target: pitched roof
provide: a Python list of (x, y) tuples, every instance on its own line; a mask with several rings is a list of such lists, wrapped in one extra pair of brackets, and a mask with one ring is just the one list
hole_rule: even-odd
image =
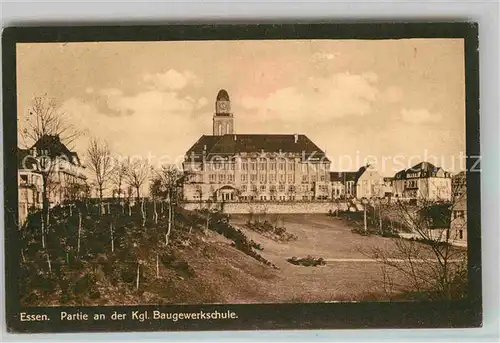
[(55, 135), (44, 135), (33, 145), (31, 149), (36, 149), (39, 155), (45, 155), (41, 152), (45, 150), (50, 157), (65, 156), (69, 162), (77, 165), (81, 165), (81, 163), (77, 153), (69, 150), (66, 145), (61, 142), (59, 136)]
[(187, 151), (186, 156), (188, 160), (192, 158), (196, 161), (201, 161), (205, 151), (205, 159), (210, 160), (215, 157), (232, 157), (240, 153), (259, 153), (263, 152), (270, 153), (289, 153), (300, 154), (302, 158), (308, 159), (312, 161), (318, 160), (329, 161), (326, 157), (325, 153), (317, 146), (305, 135), (283, 134), (228, 134), (220, 136), (208, 136), (204, 135)]
[(334, 182), (355, 181), (357, 172), (330, 172), (330, 181), (333, 182)]
[[(403, 179), (407, 178), (407, 174), (413, 174), (417, 173), (419, 177), (428, 177), (435, 176), (438, 171), (442, 170), (443, 168), (434, 166), (433, 164), (429, 162), (424, 161), (417, 164), (410, 168), (401, 170), (395, 174), (394, 179)], [(450, 173), (444, 172), (445, 178)]]

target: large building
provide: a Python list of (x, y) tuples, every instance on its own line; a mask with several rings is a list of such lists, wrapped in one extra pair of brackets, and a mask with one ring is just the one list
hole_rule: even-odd
[(450, 201), (452, 196), (451, 187), (451, 177), (449, 173), (438, 167), (428, 162), (421, 162), (408, 169), (399, 171), (393, 178), (392, 184), (395, 197), (406, 199), (424, 199), (430, 201)]
[(46, 189), (50, 207), (68, 200), (74, 200), (82, 197), (86, 191), (86, 177), (83, 172), (84, 168), (76, 152), (71, 151), (61, 142), (59, 137), (55, 135), (45, 135), (40, 138), (30, 149), (18, 149), (18, 178), (19, 200), (19, 218), (22, 223), (27, 216), (29, 211), (38, 209), (42, 207), (42, 196), (44, 185)]
[(221, 202), (242, 201), (279, 201), (324, 200), (331, 199), (330, 162), (323, 151), (306, 136), (301, 134), (234, 134), (234, 118), (228, 93), (224, 90), (220, 90), (216, 98), (212, 135), (204, 135), (187, 151), (183, 165), (184, 170), (190, 174), (190, 178), (184, 185), (183, 193), (186, 201), (217, 201)]

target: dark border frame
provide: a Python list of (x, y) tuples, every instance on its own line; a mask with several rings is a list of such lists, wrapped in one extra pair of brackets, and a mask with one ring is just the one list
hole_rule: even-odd
[[(130, 41), (232, 40), (291, 39), (368, 39), (437, 38), (463, 38), (465, 42), (466, 100), (466, 156), (480, 158), (479, 125), (479, 73), (478, 24), (465, 22), (423, 22), (418, 23), (333, 24), (329, 23), (297, 24), (181, 25), (161, 26), (20, 27), (5, 28), (2, 38), (3, 60), (3, 100), (5, 235), (5, 295), (7, 327), (9, 332), (29, 333), (56, 332), (153, 331), (308, 329), (410, 328), (480, 327), (482, 323), (480, 172), (469, 172), (476, 161), (471, 158), (467, 159), (467, 177), (469, 298), (463, 301), (451, 302), (372, 302), (350, 303), (197, 305), (76, 307), (21, 308), (18, 289), (19, 238), (16, 225), (18, 196), (17, 183), (17, 105), (16, 82), (16, 43), (29, 42)], [(61, 322), (58, 318), (61, 310), (81, 310), (91, 315), (96, 312), (110, 314), (116, 311), (129, 313), (133, 310), (154, 310), (170, 311), (235, 311), (239, 319), (212, 321), (146, 321), (142, 322), (131, 320), (115, 321), (107, 320), (98, 322), (88, 321)], [(24, 309), (31, 314), (47, 313), (53, 320), (44, 322), (20, 322), (19, 315)]]

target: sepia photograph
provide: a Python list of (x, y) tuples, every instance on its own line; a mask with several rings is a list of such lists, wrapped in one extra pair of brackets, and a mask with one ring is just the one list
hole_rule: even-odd
[[(468, 249), (468, 174), (479, 173), (479, 158), (466, 152), (466, 51), (464, 38), (353, 39), (299, 39), (19, 42), (15, 43), (17, 175), (16, 248), (19, 258), (16, 264), (18, 300), (21, 308), (134, 306), (153, 305), (289, 304), (456, 302), (468, 300), (470, 292)], [(159, 310), (144, 314), (146, 320), (172, 320), (174, 314)], [(80, 313), (64, 310), (58, 319), (63, 322), (82, 319)], [(21, 321), (49, 321), (50, 317), (32, 317), (27, 310), (18, 314)], [(217, 319), (230, 319), (236, 314), (219, 310)]]

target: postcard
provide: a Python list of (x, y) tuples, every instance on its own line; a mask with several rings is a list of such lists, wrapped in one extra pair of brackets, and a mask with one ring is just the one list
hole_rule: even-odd
[(474, 327), (481, 326), (480, 168), (477, 24), (469, 23), (321, 24), (7, 28), (3, 33), (5, 227), (7, 319), (10, 332), (150, 331)]

